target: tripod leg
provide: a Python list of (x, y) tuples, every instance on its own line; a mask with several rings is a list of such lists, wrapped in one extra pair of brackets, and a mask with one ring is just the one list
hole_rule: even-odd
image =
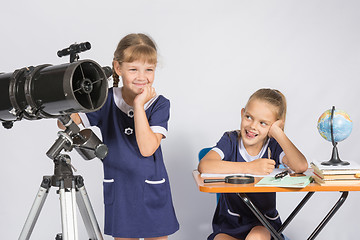
[(77, 203), (87, 231), (89, 238), (89, 240), (103, 240), (103, 236), (102, 235), (97, 221), (92, 207), (86, 190), (83, 182), (83, 178), (81, 176), (77, 176), (76, 181), (78, 191), (77, 194)]
[(19, 237), (19, 240), (28, 240), (33, 230), (40, 213), (45, 201), (51, 186), (51, 178), (49, 177), (44, 177), (38, 192), (34, 201), (31, 209), (24, 225), (21, 233)]
[(76, 217), (75, 189), (74, 182), (72, 183), (73, 187), (69, 189), (64, 187), (64, 182), (65, 181), (61, 180), (59, 193), (60, 195), (61, 212), (62, 226), (62, 234), (63, 240), (78, 240), (77, 218)]

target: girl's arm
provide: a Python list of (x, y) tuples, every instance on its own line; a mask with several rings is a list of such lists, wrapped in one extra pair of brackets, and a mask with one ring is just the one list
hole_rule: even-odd
[(135, 134), (137, 143), (141, 154), (145, 157), (152, 156), (160, 145), (163, 135), (159, 133), (155, 133), (151, 130), (144, 108), (144, 104), (157, 94), (152, 86), (147, 86), (142, 93), (138, 95), (134, 100), (134, 112)]
[(308, 165), (307, 161), (305, 157), (297, 148), (286, 135), (282, 129), (281, 126), (283, 121), (279, 120), (273, 124), (270, 128), (269, 132), (269, 136), (275, 138), (275, 140), (279, 143), (283, 150), (285, 154), (285, 155), (282, 161), (285, 164), (291, 169), (297, 173), (301, 173), (306, 171), (308, 169)]
[(226, 174), (239, 173), (259, 175), (265, 175), (270, 174), (273, 170), (275, 166), (275, 161), (271, 159), (257, 159), (253, 161), (249, 162), (239, 162), (223, 161), (218, 153), (212, 150), (211, 150), (202, 158), (198, 166), (198, 171), (201, 173), (222, 173)]

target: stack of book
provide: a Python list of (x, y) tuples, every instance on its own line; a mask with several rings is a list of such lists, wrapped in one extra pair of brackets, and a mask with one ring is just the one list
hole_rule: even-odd
[(339, 185), (337, 186), (352, 185), (360, 185), (360, 164), (354, 162), (350, 162), (350, 165), (330, 166), (322, 165), (321, 162), (314, 161), (310, 163), (313, 170), (313, 176), (314, 181), (323, 186), (334, 186)]

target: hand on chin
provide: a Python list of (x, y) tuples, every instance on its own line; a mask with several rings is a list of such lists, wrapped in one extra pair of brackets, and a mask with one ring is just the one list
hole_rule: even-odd
[(147, 102), (153, 97), (156, 95), (155, 89), (150, 86), (151, 85), (147, 85), (143, 87), (145, 88), (140, 89), (140, 93), (135, 97), (134, 102), (135, 103), (143, 105)]

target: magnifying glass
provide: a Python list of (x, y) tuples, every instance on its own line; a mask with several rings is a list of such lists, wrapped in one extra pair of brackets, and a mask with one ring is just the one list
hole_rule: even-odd
[(224, 182), (226, 183), (237, 184), (247, 184), (252, 183), (254, 182), (254, 178), (253, 176), (237, 175), (231, 175), (233, 176), (228, 176), (223, 179), (204, 179), (204, 183)]

